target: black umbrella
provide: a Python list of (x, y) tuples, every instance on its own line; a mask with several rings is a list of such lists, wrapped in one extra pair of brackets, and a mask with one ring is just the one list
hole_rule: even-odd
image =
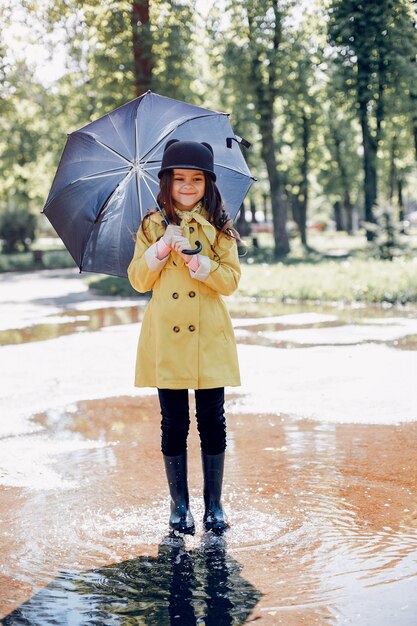
[(48, 218), (68, 249), (81, 271), (87, 271), (122, 276), (127, 276), (127, 267), (133, 255), (134, 237), (142, 217), (156, 202), (159, 186), (158, 173), (165, 144), (171, 138), (196, 141), (209, 141), (214, 150), (215, 171), (218, 185), (223, 197), (226, 210), (235, 217), (253, 180), (238, 144), (250, 145), (233, 133), (228, 115), (161, 96), (149, 91), (69, 135), (43, 212)]

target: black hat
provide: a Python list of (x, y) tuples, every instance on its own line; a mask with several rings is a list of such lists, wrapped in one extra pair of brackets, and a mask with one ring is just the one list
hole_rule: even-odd
[(160, 169), (158, 175), (159, 179), (164, 171), (176, 168), (185, 169), (194, 169), (203, 171), (211, 175), (214, 181), (216, 180), (216, 175), (214, 172), (214, 156), (212, 146), (205, 142), (200, 143), (195, 141), (182, 141), (175, 139), (171, 139), (165, 146)]

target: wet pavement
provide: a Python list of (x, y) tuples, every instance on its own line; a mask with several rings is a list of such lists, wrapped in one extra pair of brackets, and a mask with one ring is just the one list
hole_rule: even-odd
[(202, 476), (195, 423), (190, 434), (190, 494), (198, 531), (194, 537), (170, 538), (167, 534), (168, 497), (159, 446), (158, 402), (154, 393), (132, 388), (134, 359), (139, 326), (146, 302), (91, 297), (75, 271), (1, 276), (0, 419), (0, 623), (7, 625), (198, 625), (222, 626), (252, 623), (266, 625), (354, 624), (358, 626), (417, 625), (417, 468), (415, 460), (417, 437), (417, 408), (415, 389), (417, 323), (414, 310), (300, 306), (228, 299), (239, 344), (243, 387), (228, 390), (228, 445), (223, 499), (232, 526), (222, 539), (203, 532)]

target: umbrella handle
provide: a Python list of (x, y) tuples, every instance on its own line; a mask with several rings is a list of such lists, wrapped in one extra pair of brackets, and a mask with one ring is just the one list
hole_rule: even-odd
[(182, 252), (183, 254), (192, 255), (198, 254), (202, 249), (202, 245), (199, 241), (195, 240), (196, 248), (192, 250), (182, 250)]

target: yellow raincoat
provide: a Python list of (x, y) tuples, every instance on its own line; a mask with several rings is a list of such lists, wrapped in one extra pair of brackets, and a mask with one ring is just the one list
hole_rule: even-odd
[(156, 256), (156, 242), (165, 232), (163, 219), (159, 212), (152, 213), (149, 219), (145, 219), (146, 238), (142, 226), (138, 231), (133, 259), (128, 268), (128, 276), (131, 284), (139, 292), (154, 291), (145, 311), (138, 345), (135, 378), (135, 386), (177, 389), (202, 389), (240, 385), (240, 378), (235, 339), (230, 317), (221, 296), (232, 294), (238, 287), (240, 272), (236, 241), (219, 233), (207, 219), (207, 212), (202, 207), (199, 212), (194, 212), (188, 221), (181, 221), (183, 235), (189, 239), (194, 249), (196, 240), (200, 241), (203, 247), (199, 255), (200, 267), (195, 273), (186, 266), (182, 257), (173, 250), (166, 259), (158, 260)]

